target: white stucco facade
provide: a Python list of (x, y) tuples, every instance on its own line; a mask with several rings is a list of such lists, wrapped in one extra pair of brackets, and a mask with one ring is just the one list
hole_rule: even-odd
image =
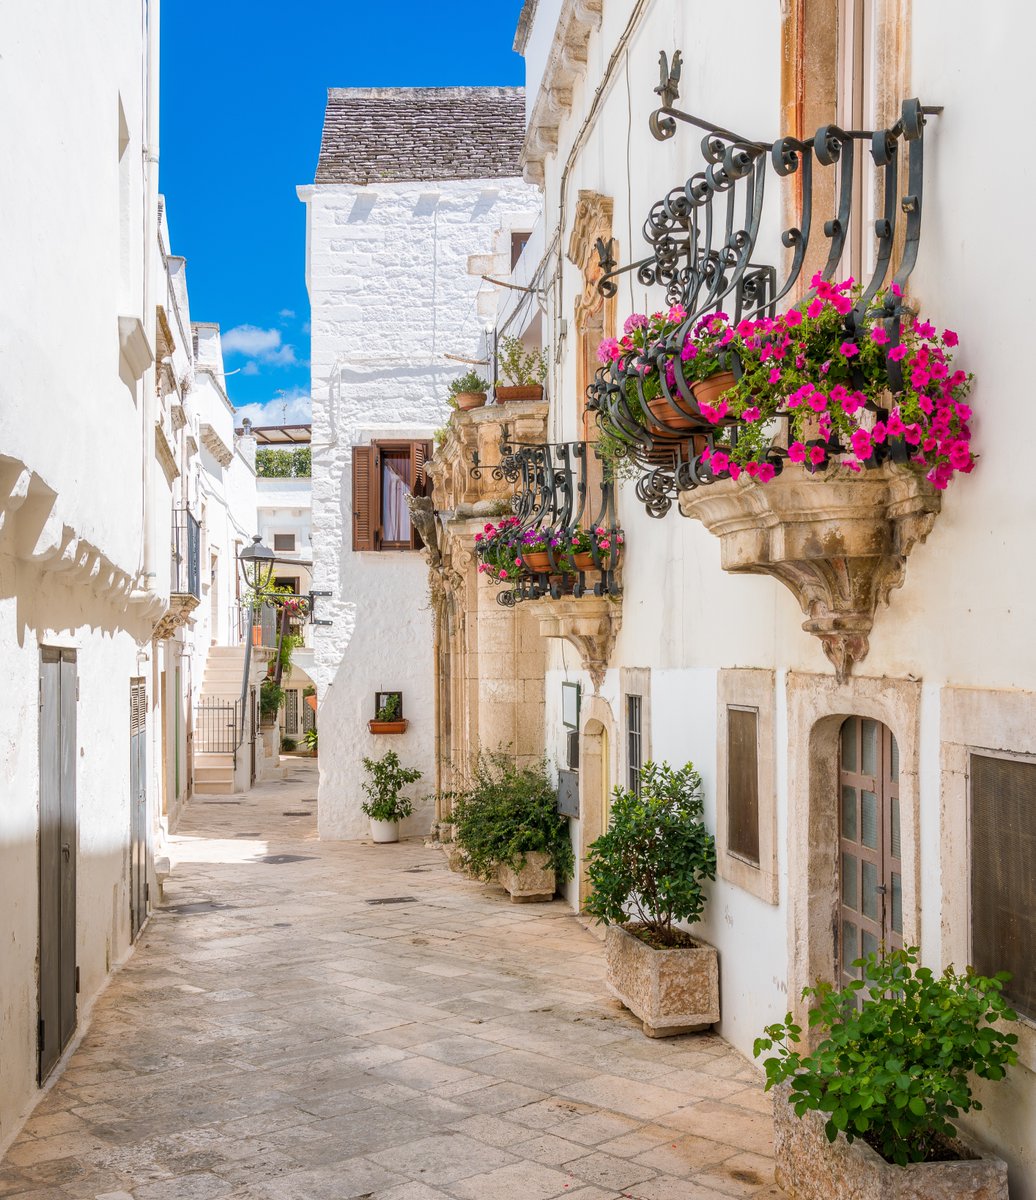
[[(881, 9), (909, 12), (909, 54), (895, 62), (906, 96), (945, 107), (926, 127), (925, 204), (920, 256), (909, 286), (923, 316), (960, 333), (959, 363), (977, 376), (972, 398), (978, 467), (946, 490), (932, 533), (909, 557), (904, 583), (876, 613), (868, 656), (839, 687), (818, 641), (802, 630), (803, 613), (791, 592), (771, 578), (723, 572), (718, 538), (674, 509), (664, 520), (650, 519), (628, 483), (619, 487), (619, 516), (626, 535), (620, 628), (599, 697), (575, 647), (552, 640), (546, 686), (547, 755), (565, 764), (560, 682), (580, 678), (585, 704), (611, 715), (606, 747), (611, 783), (626, 782), (625, 673), (634, 668), (647, 676), (644, 757), (697, 765), (705, 782), (707, 823), (718, 827), (723, 672), (742, 667), (770, 674), (777, 878), (775, 904), (721, 876), (713, 885), (701, 934), (721, 950), (723, 1034), (747, 1054), (764, 1024), (783, 1015), (798, 999), (811, 929), (803, 897), (818, 887), (804, 867), (817, 760), (814, 733), (826, 719), (861, 714), (889, 725), (901, 747), (916, 746), (909, 832), (915, 855), (907, 867), (906, 931), (931, 967), (970, 962), (967, 755), (971, 750), (1032, 760), (1033, 738), (1016, 725), (1016, 709), (1036, 713), (1036, 605), (1028, 531), (1033, 484), (1026, 465), (1027, 392), (1017, 354), (1004, 351), (1003, 323), (1024, 309), (1024, 272), (1006, 268), (1000, 248), (1028, 168), (1019, 163), (1012, 186), (961, 187), (970, 148), (981, 143), (989, 161), (1009, 161), (1013, 134), (995, 116), (1025, 76), (1024, 50), (996, 14), (978, 30), (972, 9), (924, 2)], [(647, 119), (658, 106), (658, 50), (683, 50), (679, 108), (755, 138), (771, 140), (782, 131), (782, 6), (776, 4), (568, 3), (544, 0), (532, 5), (526, 48), (532, 178), (544, 178), (541, 278), (549, 282), (544, 328), (550, 359), (553, 436), (580, 438), (573, 306), (584, 288), (580, 269), (565, 256), (581, 191), (610, 199), (617, 260), (624, 265), (650, 252), (639, 232), (652, 205), (699, 167), (701, 133), (683, 124), (668, 143), (652, 138)], [(1010, 1162), (1012, 1197), (1036, 1198), (1036, 1024), (1021, 1021), (1021, 1059), (1006, 1083), (981, 1089), (985, 1110), (968, 1117), (967, 1125)], [(616, 320), (664, 306), (663, 288), (644, 288), (632, 271), (619, 278)], [(555, 39), (559, 26), (586, 46), (585, 68)], [(994, 97), (983, 82), (995, 75), (1008, 95)]]
[[(369, 186), (317, 185), (299, 190), (307, 206), (307, 275), (312, 311), (313, 474), (313, 587), (333, 593), (319, 608), (334, 625), (313, 631), (321, 733), (319, 823), (323, 837), (367, 837), (370, 823), (360, 811), (363, 755), (377, 757), (394, 748), (404, 764), (421, 769), (424, 779), (411, 791), (422, 797), (434, 788), (433, 634), (428, 602), (427, 565), (417, 550), (357, 552), (352, 549), (352, 448), (380, 440), (429, 440), (448, 415), (447, 384), (465, 368), (445, 356), (474, 357), (471, 346), (485, 343), (476, 301), (481, 279), (468, 273), (468, 256), (493, 252), (496, 231), (533, 220), (539, 206), (535, 190), (517, 178), (468, 179)], [(368, 731), (376, 691), (401, 690), (408, 729), (402, 736), (373, 736)], [(435, 812), (423, 801), (403, 828), (404, 834), (428, 831)]]

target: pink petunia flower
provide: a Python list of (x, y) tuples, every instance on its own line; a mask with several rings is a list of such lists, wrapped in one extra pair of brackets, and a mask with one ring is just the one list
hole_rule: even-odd
[(711, 467), (715, 472), (720, 473), (726, 470), (729, 464), (729, 458), (728, 454), (722, 451), (714, 451), (711, 458)]
[(788, 458), (793, 462), (800, 463), (805, 461), (807, 452), (804, 444), (798, 440), (789, 445), (788, 450)]
[(606, 364), (621, 357), (621, 351), (615, 338), (603, 340), (599, 346), (597, 352), (597, 358), (602, 364)]
[(826, 409), (828, 401), (823, 392), (818, 390), (809, 395), (808, 402), (809, 406), (813, 411), (818, 413), (822, 412)]
[(858, 346), (854, 342), (846, 341), (841, 344), (840, 348), (840, 352), (844, 357), (849, 358), (858, 355), (859, 351)]
[(790, 309), (785, 315), (785, 321), (788, 327), (794, 328), (800, 325), (802, 321), (802, 313), (797, 309)]
[(821, 314), (824, 307), (824, 301), (818, 297), (812, 300), (807, 309), (807, 317), (811, 319), (817, 319)]
[(768, 378), (768, 382), (771, 384), (775, 384), (779, 382), (781, 378), (781, 372), (779, 368), (775, 367), (771, 369)]
[(761, 416), (761, 412), (759, 408), (755, 406), (751, 406), (742, 412), (742, 419), (748, 422), (754, 422), (759, 420)]
[(959, 341), (958, 335), (952, 330), (947, 329), (943, 331), (942, 338), (943, 343), (948, 347), (954, 347), (958, 345)]
[(889, 336), (886, 330), (879, 326), (875, 326), (870, 333), (870, 338), (873, 343), (879, 345), (887, 344), (889, 340)]
[(886, 440), (887, 432), (887, 427), (885, 423), (879, 420), (875, 422), (871, 430), (871, 436), (873, 441), (880, 444)]
[(900, 416), (898, 409), (894, 409), (890, 415), (886, 424), (886, 428), (889, 436), (901, 436), (904, 432), (906, 427)]
[(820, 464), (824, 461), (825, 455), (825, 451), (821, 446), (815, 445), (810, 448), (808, 457), (811, 464), (815, 466)]
[(776, 473), (775, 466), (767, 461), (758, 465), (758, 470), (756, 476), (759, 482), (763, 483), (768, 482), (773, 479)]
[(852, 449), (857, 458), (862, 461), (870, 458), (873, 453), (870, 434), (867, 430), (860, 428), (853, 433), (850, 439)]
[(902, 360), (907, 355), (908, 351), (907, 346), (900, 344), (893, 347), (889, 352), (888, 356), (891, 361), (898, 362)]
[(926, 339), (930, 339), (934, 337), (936, 332), (934, 326), (929, 322), (925, 321), (915, 325), (915, 330), (919, 337)]

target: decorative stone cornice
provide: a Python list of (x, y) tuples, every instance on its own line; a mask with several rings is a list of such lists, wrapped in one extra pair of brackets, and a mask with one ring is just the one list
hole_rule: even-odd
[(600, 692), (621, 624), (621, 602), (613, 598), (584, 596), (580, 598), (545, 599), (533, 601), (530, 605), (539, 617), (540, 633), (543, 637), (560, 638), (575, 646), (579, 653), (582, 666), (590, 675), (595, 692)]
[(856, 475), (837, 467), (817, 476), (791, 466), (770, 482), (758, 485), (745, 475), (680, 493), (680, 508), (683, 515), (697, 519), (720, 538), (722, 569), (735, 573), (765, 574), (778, 579), (793, 592), (807, 617), (802, 629), (818, 637), (841, 683), (868, 653), (870, 633), (878, 603), (888, 604), (891, 591), (904, 583), (906, 560), (915, 545), (925, 540), (940, 509), (940, 494), (911, 466), (887, 463)]
[(156, 421), (155, 428), (155, 450), (156, 456), (169, 482), (172, 483), (180, 474), (175, 454), (161, 424)]
[(233, 458), (233, 452), (222, 439), (217, 431), (211, 424), (203, 422), (200, 426), (200, 433), (201, 441), (221, 466), (225, 467), (229, 466)]
[(191, 623), (191, 615), (200, 603), (199, 599), (192, 594), (186, 593), (173, 593), (170, 598), (169, 607), (155, 624), (152, 636), (153, 640), (162, 640), (172, 637), (178, 629)]
[(140, 379), (154, 361), (154, 355), (143, 325), (139, 318), (132, 316), (118, 316), (118, 327), (121, 358), (129, 370), (133, 379)]
[[(590, 34), (601, 26), (603, 0), (564, 0), (537, 95), (532, 107), (521, 158), (524, 177), (527, 182), (542, 187), (544, 183), (544, 163), (547, 156), (557, 153), (559, 123), (571, 112), (574, 86), (584, 77), (587, 63), (587, 47)], [(525, 23), (530, 25), (532, 17), (530, 13)], [(519, 37), (524, 36), (520, 24)]]

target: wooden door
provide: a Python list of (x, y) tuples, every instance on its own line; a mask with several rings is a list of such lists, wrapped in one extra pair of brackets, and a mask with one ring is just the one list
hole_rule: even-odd
[(130, 791), (131, 813), (130, 846), (130, 887), (131, 935), (135, 939), (147, 918), (148, 910), (148, 883), (147, 879), (148, 845), (146, 774), (146, 691), (144, 679), (140, 678), (131, 681), (130, 694)]
[(76, 651), (46, 647), (41, 650), (39, 713), (40, 789), (39, 881), (38, 1076), (41, 1085), (50, 1074), (76, 1029), (78, 984), (76, 962), (76, 875), (77, 851), (76, 800), (77, 709), (78, 691)]
[(898, 746), (890, 728), (874, 720), (850, 716), (841, 728), (838, 961), (843, 986), (860, 975), (852, 962), (877, 950), (901, 948), (903, 928)]

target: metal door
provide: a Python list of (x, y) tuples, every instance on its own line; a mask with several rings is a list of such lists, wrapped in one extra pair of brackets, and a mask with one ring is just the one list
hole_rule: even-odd
[(147, 815), (146, 774), (146, 690), (144, 678), (131, 679), (130, 692), (130, 789), (131, 811), (130, 848), (130, 888), (131, 934), (135, 940), (147, 918), (149, 893), (147, 875), (149, 843)]
[(898, 747), (892, 731), (877, 721), (850, 716), (841, 727), (839, 896), (838, 954), (843, 986), (859, 975), (851, 962), (879, 949), (902, 948), (903, 929)]
[(76, 1028), (77, 1013), (76, 922), (76, 872), (77, 850), (76, 803), (76, 719), (78, 691), (76, 651), (45, 647), (41, 649), (39, 715), (40, 781), (39, 905), (38, 1079), (41, 1084), (50, 1074)]

